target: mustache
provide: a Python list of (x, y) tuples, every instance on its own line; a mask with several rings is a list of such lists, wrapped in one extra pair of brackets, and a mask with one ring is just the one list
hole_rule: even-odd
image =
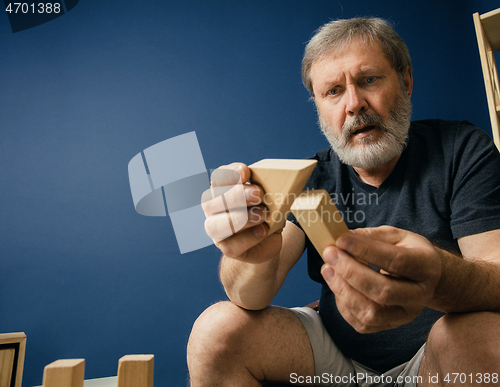
[(350, 137), (353, 133), (361, 127), (368, 126), (376, 126), (380, 127), (384, 131), (386, 131), (385, 123), (382, 117), (376, 114), (362, 113), (352, 117), (347, 121), (346, 121), (342, 127), (342, 135)]
[(340, 134), (336, 136), (341, 146), (346, 147), (353, 133), (362, 127), (371, 126), (375, 126), (379, 127), (382, 131), (386, 132), (388, 131), (385, 123), (382, 117), (377, 114), (362, 113), (352, 117), (347, 121), (343, 124), (342, 129)]

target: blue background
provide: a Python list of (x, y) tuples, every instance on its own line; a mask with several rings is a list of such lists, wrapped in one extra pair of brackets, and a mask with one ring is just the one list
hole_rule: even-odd
[[(371, 15), (389, 18), (409, 46), (414, 68), (413, 118), (467, 119), (491, 133), (483, 81), (472, 17), (473, 12), (485, 13), (499, 7), (498, 0), (410, 1), (324, 1), (249, 1), (81, 0), (73, 10), (49, 23), (13, 34), (5, 13), (0, 20), (0, 332), (25, 331), (28, 337), (23, 386), (41, 385), (44, 365), (60, 358), (86, 358), (86, 378), (116, 375), (118, 358), (128, 353), (155, 353), (155, 386), (186, 386), (185, 347), (193, 321), (209, 305), (225, 297), (217, 278), (219, 252), (213, 246), (181, 256), (169, 219), (139, 216), (133, 208), (126, 165), (135, 154), (160, 141), (195, 130), (208, 169), (237, 160), (250, 163), (266, 158), (304, 158), (328, 146), (316, 126), (315, 110), (300, 79), (300, 65), (304, 44), (318, 26), (332, 19)], [(293, 270), (274, 302), (286, 306), (304, 305), (318, 298), (319, 287), (307, 278), (304, 258)]]

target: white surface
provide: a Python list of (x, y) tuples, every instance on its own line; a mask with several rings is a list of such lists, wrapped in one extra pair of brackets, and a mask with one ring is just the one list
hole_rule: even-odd
[[(85, 380), (84, 383), (84, 387), (116, 387), (117, 385), (117, 377), (108, 377), (104, 378), (94, 379)], [(39, 387), (44, 387), (42, 386), (36, 386)]]

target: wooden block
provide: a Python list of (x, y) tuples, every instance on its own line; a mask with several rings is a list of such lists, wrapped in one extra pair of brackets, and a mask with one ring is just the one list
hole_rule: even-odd
[(261, 186), (265, 191), (264, 203), (267, 207), (269, 211), (266, 221), (269, 227), (269, 235), (279, 230), (284, 226), (288, 213), (293, 202), (300, 193), (318, 162), (314, 160), (266, 159), (265, 159), (249, 166), (252, 173), (250, 181)]
[(330, 245), (335, 245), (337, 239), (340, 234), (349, 231), (343, 219), (342, 215), (337, 209), (330, 196), (326, 190), (313, 190), (311, 191), (305, 191), (296, 199), (291, 207), (293, 213), (303, 229), (318, 252), (322, 256), (324, 249)]
[(47, 365), (44, 370), (43, 383), (43, 387), (83, 387), (84, 380), (85, 360), (83, 359), (61, 359)]
[(118, 373), (118, 387), (153, 387), (154, 365), (154, 355), (126, 355), (119, 360)]
[(21, 387), (25, 355), (26, 335), (20, 331), (16, 333), (8, 333), (0, 334), (0, 387)]

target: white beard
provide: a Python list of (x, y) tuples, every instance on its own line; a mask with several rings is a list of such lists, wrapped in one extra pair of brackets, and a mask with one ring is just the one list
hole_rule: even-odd
[[(363, 113), (353, 117), (343, 125), (341, 135), (337, 136), (334, 130), (323, 118), (318, 110), (319, 125), (323, 133), (329, 142), (332, 148), (343, 163), (359, 168), (368, 169), (376, 167), (387, 163), (401, 154), (406, 145), (410, 123), (411, 113), (412, 107), (409, 96), (403, 90), (390, 113), (389, 119), (385, 123), (382, 117), (377, 114), (373, 114)], [(376, 125), (383, 131), (382, 135), (378, 141), (374, 140), (372, 134), (356, 141), (363, 146), (355, 146), (348, 143), (354, 131), (362, 125)]]

